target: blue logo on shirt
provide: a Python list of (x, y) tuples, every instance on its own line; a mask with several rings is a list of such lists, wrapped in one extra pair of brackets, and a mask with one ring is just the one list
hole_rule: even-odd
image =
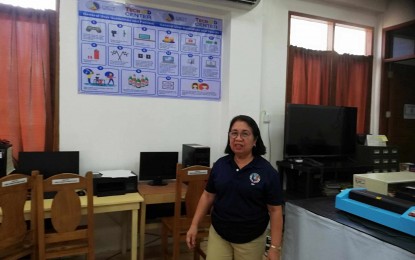
[(249, 177), (250, 181), (251, 181), (251, 185), (255, 185), (255, 184), (260, 182), (261, 179), (259, 174), (257, 173), (251, 173)]

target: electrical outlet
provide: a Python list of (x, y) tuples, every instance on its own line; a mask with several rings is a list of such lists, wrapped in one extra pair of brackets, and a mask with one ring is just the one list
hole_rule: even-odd
[(270, 123), (271, 119), (269, 114), (265, 112), (263, 118), (263, 123), (267, 124)]

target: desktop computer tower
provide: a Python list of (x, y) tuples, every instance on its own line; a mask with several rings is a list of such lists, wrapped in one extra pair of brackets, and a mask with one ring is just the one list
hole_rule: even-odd
[(182, 163), (183, 167), (187, 167), (195, 165), (199, 165), (206, 166), (210, 167), (210, 149), (209, 147), (197, 144), (183, 144), (182, 151)]

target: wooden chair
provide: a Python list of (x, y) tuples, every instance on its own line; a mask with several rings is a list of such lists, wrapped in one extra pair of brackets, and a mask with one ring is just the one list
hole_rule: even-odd
[[(37, 259), (36, 254), (36, 190), (34, 185), (36, 176), (34, 175), (30, 176), (16, 173), (1, 178), (0, 183), (0, 259), (19, 259), (30, 255), (31, 259)], [(32, 196), (33, 196), (30, 202), (31, 206), (30, 221), (25, 222), (24, 207), (27, 200)]]
[[(206, 183), (210, 174), (211, 168), (204, 166), (192, 166), (184, 168), (178, 163), (176, 174), (176, 182), (175, 203), (174, 216), (170, 217), (162, 218), (162, 232), (161, 236), (162, 242), (162, 248), (163, 258), (166, 259), (171, 258), (175, 260), (179, 260), (180, 250), (180, 242), (185, 241), (186, 239), (186, 234), (189, 228), (199, 200), (204, 190)], [(211, 222), (210, 215), (204, 217), (199, 226), (197, 245), (194, 251), (194, 259), (199, 259), (200, 254), (205, 259), (206, 255), (200, 247), (200, 239), (208, 236), (208, 232)], [(182, 204), (183, 200), (182, 195), (182, 188), (184, 184), (188, 186), (184, 200), (186, 215), (182, 215)], [(170, 254), (168, 247), (168, 237), (171, 236), (173, 241), (173, 245), (172, 254)]]
[[(87, 259), (94, 259), (94, 237), (93, 192), (93, 187), (92, 172), (88, 172), (85, 177), (76, 174), (68, 173), (63, 173), (55, 175), (44, 180), (41, 175), (37, 176), (36, 183), (38, 194), (38, 201), (43, 203), (38, 203), (38, 223), (38, 232), (39, 258), (43, 259), (79, 255), (87, 255)], [(44, 208), (49, 206), (50, 202), (50, 216), (52, 228), (45, 229), (45, 213)], [(52, 200), (44, 199), (44, 192), (57, 192)], [(82, 215), (86, 215), (86, 224), (81, 226)], [(87, 205), (85, 210), (81, 208), (81, 201)], [(85, 196), (81, 196), (77, 192), (81, 190), (85, 192)]]

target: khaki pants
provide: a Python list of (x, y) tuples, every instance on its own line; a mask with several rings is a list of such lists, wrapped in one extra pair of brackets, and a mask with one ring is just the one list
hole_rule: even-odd
[(207, 249), (207, 260), (262, 260), (265, 251), (266, 237), (266, 233), (255, 239), (247, 243), (239, 244), (229, 242), (220, 237), (212, 226), (211, 226), (209, 231), (209, 235)]

